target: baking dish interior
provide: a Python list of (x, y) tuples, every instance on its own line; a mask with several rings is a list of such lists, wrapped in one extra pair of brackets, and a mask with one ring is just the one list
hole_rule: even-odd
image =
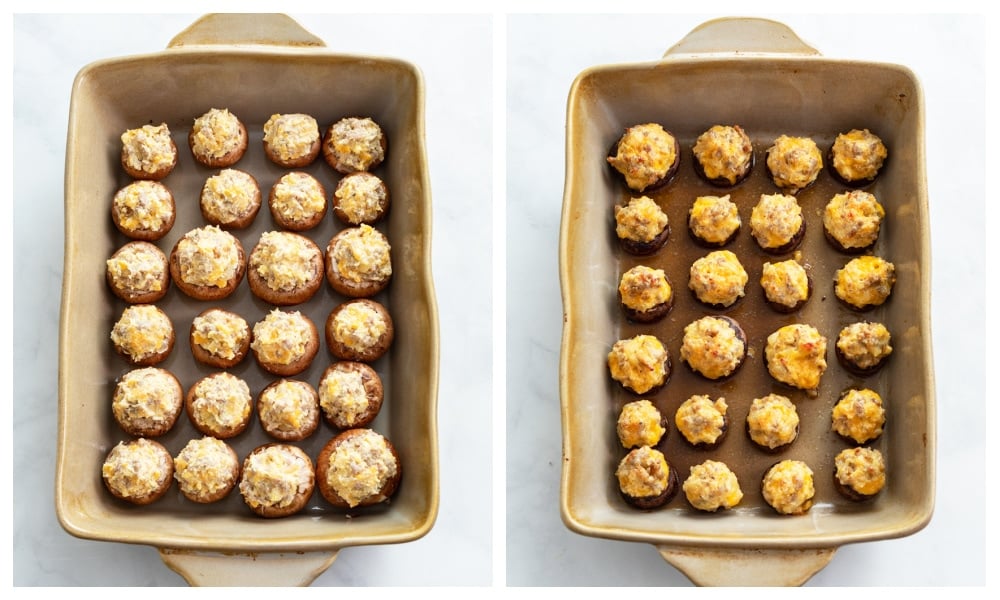
[[(409, 541), (427, 533), (436, 518), (438, 495), (436, 411), (438, 366), (437, 314), (430, 268), (431, 208), (424, 139), (422, 78), (416, 67), (398, 60), (334, 55), (319, 50), (290, 48), (190, 48), (93, 63), (79, 73), (73, 88), (68, 134), (65, 191), (66, 247), (61, 321), (59, 441), (56, 488), (57, 511), (63, 527), (76, 536), (177, 548), (264, 551), (313, 550), (356, 544)], [(130, 368), (114, 353), (108, 334), (125, 305), (110, 295), (104, 280), (105, 260), (126, 241), (109, 218), (113, 192), (130, 182), (119, 164), (121, 132), (148, 123), (168, 123), (179, 151), (178, 167), (164, 181), (176, 197), (177, 219), (172, 231), (156, 244), (167, 254), (183, 233), (205, 224), (198, 208), (200, 190), (206, 178), (217, 171), (195, 164), (186, 141), (193, 119), (211, 108), (228, 108), (244, 122), (250, 135), (249, 150), (235, 167), (250, 172), (258, 181), (265, 202), (251, 227), (235, 232), (248, 254), (264, 231), (277, 229), (267, 208), (267, 193), (285, 170), (267, 161), (262, 148), (262, 125), (274, 113), (306, 113), (316, 117), (321, 130), (345, 116), (370, 116), (383, 127), (389, 143), (386, 161), (374, 172), (386, 181), (392, 201), (389, 217), (379, 225), (392, 245), (393, 277), (389, 287), (374, 298), (388, 307), (397, 332), (390, 353), (373, 364), (385, 385), (385, 403), (372, 427), (386, 436), (398, 449), (403, 471), (401, 486), (389, 503), (347, 513), (333, 508), (316, 491), (305, 510), (294, 516), (270, 521), (253, 516), (236, 490), (220, 503), (199, 506), (183, 499), (175, 484), (167, 496), (151, 506), (134, 507), (113, 499), (102, 486), (100, 467), (108, 450), (125, 436), (113, 419), (109, 405), (116, 380)], [(187, 344), (192, 318), (213, 305), (240, 313), (251, 326), (273, 308), (254, 297), (244, 281), (233, 296), (216, 303), (194, 301), (173, 288), (160, 305), (173, 320), (177, 338), (173, 352), (161, 366), (175, 373), (186, 391), (199, 378), (213, 371), (194, 362)], [(311, 301), (288, 309), (303, 311), (321, 331), (328, 315), (344, 299), (325, 284)], [(251, 355), (231, 371), (247, 381), (254, 399), (274, 377), (262, 372)], [(255, 416), (246, 432), (229, 441), (242, 460), (255, 446), (269, 442)], [(196, 432), (183, 412), (177, 424), (161, 441), (175, 455)], [(316, 386), (324, 369), (334, 361), (323, 339), (319, 353), (308, 370), (295, 377)], [(317, 432), (299, 444), (313, 459), (337, 431), (322, 422)], [(323, 249), (341, 227), (329, 212), (320, 226), (305, 233)], [(303, 170), (317, 176), (330, 196), (339, 177), (321, 158)]]
[[(906, 535), (921, 529), (932, 515), (934, 494), (934, 393), (931, 349), (928, 216), (924, 171), (923, 108), (919, 84), (911, 72), (899, 66), (812, 58), (738, 56), (673, 58), (654, 63), (597, 67), (579, 74), (568, 98), (566, 176), (560, 247), (560, 273), (565, 314), (560, 375), (563, 428), (562, 516), (568, 527), (582, 534), (655, 543), (752, 547), (782, 546), (817, 547)], [(874, 253), (891, 257), (899, 277), (890, 303), (862, 316), (838, 304), (831, 285), (834, 271), (850, 259), (831, 250), (823, 237), (822, 209), (831, 195), (845, 189), (828, 174), (798, 196), (808, 226), (801, 251), (811, 265), (815, 294), (798, 315), (782, 316), (761, 306), (760, 263), (770, 259), (757, 248), (748, 232), (749, 212), (761, 193), (777, 193), (765, 174), (763, 150), (780, 134), (812, 136), (825, 153), (838, 133), (865, 127), (883, 137), (891, 156), (878, 180), (868, 188), (886, 206), (887, 220)], [(664, 452), (683, 481), (690, 466), (709, 458), (725, 461), (737, 473), (745, 495), (738, 508), (719, 514), (698, 513), (688, 505), (682, 492), (660, 511), (631, 509), (620, 497), (613, 471), (624, 454), (614, 430), (620, 405), (636, 398), (608, 377), (607, 354), (615, 340), (651, 331), (663, 340), (674, 361), (672, 378), (654, 400), (671, 422)], [(613, 205), (627, 201), (627, 190), (604, 158), (627, 126), (648, 122), (659, 122), (678, 137), (683, 152), (677, 179), (653, 195), (669, 216), (672, 233), (667, 245), (653, 258), (623, 256), (614, 234)], [(887, 457), (888, 484), (876, 500), (858, 505), (841, 498), (833, 488), (832, 458), (846, 444), (830, 430), (830, 410), (841, 390), (862, 384), (877, 388), (886, 400), (887, 430), (875, 444)], [(709, 251), (692, 243), (687, 233), (687, 211), (696, 196), (730, 194), (745, 224), (731, 249), (741, 258), (749, 273), (746, 296), (729, 312), (700, 307), (687, 289), (687, 270), (693, 260)], [(816, 399), (769, 380), (763, 360), (763, 341), (769, 332), (796, 320), (815, 324), (828, 339), (828, 369)], [(720, 383), (699, 378), (678, 359), (682, 329), (687, 322), (705, 314), (728, 314), (740, 322), (750, 338), (751, 356), (733, 378)], [(714, 124), (740, 124), (754, 141), (756, 163), (751, 179), (731, 189), (712, 188), (694, 174), (691, 151), (695, 138)], [(676, 292), (675, 307), (662, 324), (652, 327), (627, 323), (618, 304), (617, 287), (621, 272), (642, 262), (665, 270)], [(882, 320), (892, 332), (895, 354), (878, 375), (860, 381), (837, 366), (832, 347), (841, 326), (861, 319)], [(799, 408), (802, 432), (794, 446), (778, 457), (753, 448), (742, 429), (750, 399), (772, 392), (790, 396)], [(817, 502), (805, 517), (780, 517), (761, 500), (759, 480), (769, 465), (783, 458), (806, 460), (816, 473)], [(730, 431), (719, 450), (708, 453), (687, 447), (673, 425), (673, 411), (688, 396), (698, 393), (728, 399)]]

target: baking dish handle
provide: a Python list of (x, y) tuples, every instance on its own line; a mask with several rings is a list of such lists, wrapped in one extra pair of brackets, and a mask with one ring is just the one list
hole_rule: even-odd
[(314, 552), (288, 553), (217, 553), (159, 548), (162, 561), (170, 568), (179, 574), (192, 586), (219, 586), (236, 587), (259, 586), (307, 586), (331, 565), (337, 557), (339, 549)]
[(664, 54), (664, 59), (687, 57), (699, 55), (734, 54), (742, 55), (755, 54), (776, 54), (819, 55), (819, 51), (805, 42), (786, 25), (769, 19), (746, 17), (727, 17), (707, 21), (694, 29)]
[(211, 13), (203, 16), (173, 38), (168, 44), (168, 48), (205, 45), (256, 45), (310, 47), (325, 47), (325, 43), (319, 38), (310, 33), (292, 18), (284, 14), (263, 14)]
[(698, 586), (800, 586), (828, 564), (837, 548), (801, 549), (711, 549), (691, 547), (656, 546), (661, 556)]

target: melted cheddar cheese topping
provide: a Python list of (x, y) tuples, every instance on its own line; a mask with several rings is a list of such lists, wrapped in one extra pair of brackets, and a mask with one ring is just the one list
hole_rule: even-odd
[(752, 401), (747, 417), (747, 430), (752, 440), (761, 446), (773, 449), (789, 444), (794, 441), (797, 436), (800, 422), (796, 407), (789, 398), (776, 394), (770, 394), (764, 397), (756, 398)]
[(239, 466), (237, 457), (223, 441), (209, 436), (190, 440), (174, 459), (175, 470), (174, 477), (184, 495), (198, 497), (209, 497), (231, 488), (235, 481)]
[(359, 432), (346, 438), (335, 447), (329, 458), (329, 468), (325, 475), (327, 484), (343, 500), (353, 507), (378, 495), (385, 486), (398, 472), (398, 464), (384, 437), (371, 430), (359, 430)]
[(335, 369), (326, 373), (319, 384), (319, 403), (325, 414), (330, 418), (338, 422), (353, 423), (358, 417), (366, 412), (370, 405), (368, 393), (364, 385), (364, 381), (361, 373), (355, 370), (345, 369)]
[(201, 116), (195, 119), (192, 127), (191, 144), (193, 153), (201, 157), (221, 158), (239, 149), (242, 145), (242, 132), (239, 119), (226, 109), (219, 109), (213, 108)]
[(643, 399), (627, 403), (623, 406), (618, 418), (616, 429), (620, 442), (624, 448), (630, 448), (642, 446), (656, 446), (666, 431), (661, 422), (662, 418), (658, 409), (648, 400)]
[(896, 279), (894, 264), (876, 256), (862, 256), (854, 259), (849, 262), (835, 274), (835, 292), (838, 298), (851, 305), (860, 308), (882, 305), (888, 298)]
[(729, 126), (715, 125), (698, 137), (693, 147), (694, 156), (701, 166), (707, 178), (711, 180), (724, 179), (733, 185), (745, 174), (751, 163), (753, 149), (750, 138), (740, 126)]
[(208, 178), (203, 187), (201, 195), (201, 204), (207, 213), (224, 223), (232, 222), (247, 216), (259, 205), (259, 189), (254, 178), (246, 172), (235, 169), (224, 169), (218, 173)]
[(668, 217), (654, 200), (646, 196), (631, 198), (626, 206), (615, 206), (616, 232), (619, 238), (633, 240), (639, 242), (649, 242), (656, 238), (668, 225)]
[(745, 286), (749, 278), (747, 273), (737, 257), (733, 252), (726, 250), (718, 250), (698, 259), (691, 265), (689, 272), (689, 287), (701, 302), (713, 305), (730, 306), (745, 294)]
[(746, 355), (746, 345), (728, 320), (717, 317), (707, 316), (696, 320), (685, 326), (680, 353), (681, 359), (688, 363), (691, 368), (709, 379), (717, 379), (732, 374)]
[(195, 384), (190, 408), (196, 421), (215, 431), (231, 430), (238, 427), (249, 418), (252, 407), (252, 400), (248, 384), (238, 377), (227, 372), (221, 372), (205, 378)]
[(883, 323), (859, 322), (844, 327), (839, 334), (836, 346), (842, 355), (861, 369), (868, 369), (878, 364), (892, 353), (890, 333)]
[(815, 492), (813, 471), (805, 462), (794, 460), (783, 460), (768, 470), (763, 480), (762, 491), (765, 501), (781, 514), (792, 515), (804, 514), (811, 508)]
[(678, 159), (676, 139), (660, 125), (655, 123), (647, 123), (629, 127), (618, 143), (616, 156), (607, 157), (608, 162), (625, 177), (628, 188), (641, 192), (662, 179)]
[(885, 412), (881, 396), (872, 389), (851, 389), (844, 393), (832, 410), (832, 430), (861, 444), (881, 436), (885, 422)]
[(801, 230), (804, 222), (801, 209), (795, 197), (783, 194), (763, 194), (752, 210), (750, 221), (751, 234), (762, 248), (773, 249), (789, 244)]
[(707, 395), (696, 395), (689, 398), (679, 406), (675, 414), (675, 425), (688, 441), (693, 444), (714, 444), (725, 431), (727, 426), (726, 415), (728, 407), (725, 399), (721, 397), (714, 401)]
[(124, 162), (132, 169), (146, 173), (154, 173), (175, 164), (176, 156), (176, 148), (172, 143), (170, 131), (167, 125), (164, 123), (157, 126), (151, 125), (145, 125), (139, 128), (126, 130), (120, 137), (123, 147)]
[(277, 384), (268, 387), (261, 393), (258, 404), (258, 411), (261, 421), (268, 424), (268, 429), (283, 432), (294, 433), (312, 426), (318, 417), (318, 406), (309, 384), (301, 381), (289, 380), (280, 380)]
[(129, 423), (142, 429), (151, 429), (160, 424), (171, 423), (181, 409), (183, 401), (182, 390), (176, 379), (161, 369), (149, 367), (134, 370), (125, 374), (116, 386), (112, 401), (113, 414), (120, 423)]
[(253, 340), (250, 346), (255, 352), (260, 361), (272, 364), (288, 365), (300, 358), (305, 354), (307, 348), (313, 340), (314, 334), (313, 328), (308, 320), (299, 311), (287, 312), (275, 308), (261, 321), (256, 323), (253, 328)]
[(712, 460), (707, 460), (700, 464), (691, 466), (689, 476), (683, 484), (682, 488), (690, 504), (696, 509), (711, 512), (721, 509), (728, 509), (734, 507), (742, 500), (743, 494), (736, 476), (725, 463)]
[(277, 156), (283, 161), (292, 161), (309, 155), (311, 150), (320, 138), (318, 123), (312, 116), (304, 114), (273, 114), (263, 126), (264, 133), (263, 140), (268, 146), (272, 153)]
[(630, 309), (641, 312), (646, 311), (670, 301), (672, 297), (672, 289), (663, 270), (639, 265), (625, 272), (620, 281), (618, 290), (623, 304)]
[(224, 288), (235, 278), (241, 266), (240, 248), (238, 240), (232, 235), (216, 226), (210, 225), (189, 231), (177, 244), (177, 256), (180, 278), (188, 284)]
[(340, 277), (356, 283), (367, 282), (380, 282), (391, 276), (392, 272), (390, 245), (387, 239), (382, 233), (368, 225), (363, 224), (358, 227), (346, 230), (328, 250), (328, 264)]
[(158, 292), (162, 290), (168, 267), (166, 257), (154, 244), (135, 242), (126, 245), (106, 261), (106, 268), (115, 288), (127, 290), (138, 293)]
[(827, 366), (826, 357), (827, 340), (815, 327), (803, 324), (792, 324), (780, 328), (768, 336), (765, 351), (769, 373), (778, 381), (806, 391), (815, 391)]
[(382, 337), (388, 330), (388, 324), (379, 311), (363, 302), (350, 302), (337, 312), (333, 320), (333, 338), (355, 351), (362, 352), (376, 345)]
[(711, 244), (721, 245), (731, 238), (734, 233), (740, 229), (741, 221), (736, 204), (730, 200), (730, 194), (721, 197), (713, 196), (703, 196), (696, 198), (689, 212), (689, 227), (692, 233), (699, 239)]
[(140, 438), (130, 442), (119, 442), (111, 451), (102, 466), (102, 475), (108, 485), (124, 498), (143, 498), (159, 490), (165, 478), (169, 477), (172, 466), (171, 456), (162, 446), (150, 440)]
[(334, 193), (339, 208), (346, 216), (349, 222), (356, 224), (373, 221), (379, 217), (387, 198), (386, 189), (381, 179), (374, 175), (366, 172), (359, 172), (343, 178), (338, 184)]
[(884, 161), (887, 157), (887, 150), (881, 139), (867, 130), (854, 129), (846, 133), (839, 134), (832, 147), (832, 163), (835, 170), (847, 181), (873, 180), (882, 166)]
[(130, 231), (157, 231), (164, 227), (170, 220), (174, 212), (174, 204), (169, 189), (161, 183), (155, 181), (142, 180), (131, 183), (117, 191), (113, 200), (113, 205), (120, 227)]
[(275, 185), (271, 206), (283, 220), (294, 222), (308, 220), (318, 213), (325, 211), (326, 203), (323, 190), (320, 184), (314, 177), (302, 172), (290, 172), (282, 176)]
[(804, 137), (793, 137), (782, 135), (776, 139), (773, 145), (767, 152), (767, 165), (772, 175), (775, 185), (793, 194), (815, 181), (823, 166), (822, 155), (816, 144), (812, 139)]
[(886, 479), (886, 467), (883, 455), (876, 449), (864, 447), (846, 448), (838, 453), (834, 460), (836, 477), (840, 484), (851, 489), (860, 494), (868, 496), (876, 494), (884, 487)]
[(859, 190), (836, 194), (825, 207), (823, 221), (826, 232), (846, 249), (865, 248), (874, 244), (878, 237), (881, 223), (885, 215), (884, 209), (873, 194)]
[(608, 356), (608, 364), (612, 378), (641, 395), (666, 382), (668, 355), (667, 351), (659, 339), (651, 335), (638, 335), (632, 338), (619, 340), (613, 346)]
[(191, 334), (193, 342), (210, 354), (229, 361), (235, 358), (243, 340), (247, 339), (250, 333), (249, 327), (246, 321), (233, 313), (216, 309), (197, 316), (193, 321)]
[(809, 279), (806, 270), (800, 263), (793, 259), (776, 263), (764, 262), (760, 283), (769, 302), (792, 308), (808, 299), (809, 293)]
[(252, 452), (245, 461), (239, 488), (247, 504), (253, 507), (269, 507), (284, 508), (290, 506), (300, 494), (309, 493), (313, 487), (315, 477), (312, 462), (304, 452), (295, 446), (285, 445), (274, 445)]
[(666, 490), (669, 484), (670, 466), (661, 452), (646, 445), (632, 450), (621, 460), (616, 470), (616, 474), (621, 491), (632, 498), (645, 498), (658, 496)]
[(318, 271), (322, 262), (321, 251), (306, 237), (291, 232), (269, 231), (263, 233), (258, 244), (250, 255), (249, 265), (261, 278), (267, 287), (276, 291), (292, 291), (307, 285), (321, 275)]
[(369, 118), (352, 118), (343, 118), (331, 126), (327, 143), (327, 148), (333, 155), (340, 166), (345, 167), (352, 171), (366, 171), (370, 168), (384, 159), (384, 150), (382, 144), (382, 131), (378, 124)]
[(168, 316), (160, 309), (153, 305), (132, 305), (125, 309), (111, 331), (111, 340), (115, 345), (131, 357), (135, 362), (167, 351), (174, 333), (173, 325)]

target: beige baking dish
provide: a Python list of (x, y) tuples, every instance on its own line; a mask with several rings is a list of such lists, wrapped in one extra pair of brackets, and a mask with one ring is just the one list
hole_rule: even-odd
[[(902, 66), (825, 58), (783, 24), (763, 19), (727, 18), (701, 24), (656, 62), (594, 67), (579, 74), (568, 97), (565, 182), (560, 243), (560, 272), (564, 309), (560, 370), (563, 447), (561, 514), (566, 526), (580, 534), (650, 544), (694, 582), (701, 585), (798, 585), (822, 569), (841, 545), (910, 535), (922, 529), (932, 517), (935, 485), (935, 401), (930, 320), (930, 247), (924, 159), (924, 113), (921, 89), (913, 73)], [(763, 152), (780, 133), (812, 136), (825, 151), (837, 133), (864, 126), (884, 137), (891, 156), (880, 178), (868, 188), (886, 206), (886, 223), (874, 252), (895, 262), (899, 279), (888, 304), (862, 316), (840, 306), (832, 292), (832, 273), (850, 258), (833, 252), (823, 237), (821, 210), (832, 194), (843, 190), (828, 173), (798, 196), (808, 225), (801, 251), (814, 279), (815, 295), (798, 315), (782, 316), (762, 306), (759, 268), (768, 257), (758, 250), (748, 232), (749, 212), (762, 192), (776, 193), (764, 169)], [(683, 481), (690, 466), (709, 458), (726, 461), (736, 472), (745, 495), (739, 506), (724, 514), (696, 513), (680, 492), (665, 508), (650, 512), (633, 509), (620, 500), (613, 472), (623, 455), (613, 425), (622, 404), (634, 398), (608, 377), (607, 354), (614, 341), (641, 332), (656, 333), (673, 357), (673, 375), (664, 390), (652, 397), (671, 422), (664, 451)], [(745, 227), (730, 248), (740, 256), (750, 275), (746, 296), (728, 312), (747, 330), (752, 353), (737, 375), (721, 384), (697, 378), (679, 359), (680, 332), (691, 319), (718, 312), (700, 307), (686, 289), (690, 262), (708, 251), (694, 246), (686, 232), (686, 212), (697, 195), (727, 194), (738, 204)], [(626, 190), (604, 159), (627, 125), (657, 121), (677, 135), (683, 149), (680, 170), (672, 184), (652, 195), (668, 213), (673, 233), (665, 248), (650, 259), (623, 257), (615, 238), (612, 206), (627, 199)], [(847, 445), (830, 430), (830, 410), (841, 390), (858, 384), (874, 388), (884, 396), (888, 413), (886, 431), (874, 445), (887, 456), (888, 484), (877, 499), (860, 505), (841, 498), (833, 488), (832, 456)], [(816, 399), (771, 381), (763, 364), (763, 341), (769, 332), (797, 319), (817, 326), (830, 341), (827, 370)], [(698, 134), (717, 123), (740, 123), (754, 141), (757, 163), (749, 180), (730, 190), (715, 189), (696, 178), (689, 150)], [(659, 325), (639, 327), (624, 320), (616, 294), (620, 273), (641, 262), (665, 269), (677, 293), (674, 309)], [(777, 458), (753, 448), (742, 429), (750, 399), (773, 391), (793, 398), (802, 419), (799, 441)], [(860, 319), (883, 320), (893, 334), (894, 355), (877, 376), (855, 379), (837, 365), (832, 347), (841, 326)], [(805, 517), (780, 517), (760, 497), (760, 478), (766, 468), (781, 458), (803, 459), (816, 471), (817, 502)], [(682, 441), (673, 424), (673, 410), (695, 392), (728, 398), (730, 431), (719, 450), (695, 451)]]
[[(69, 119), (65, 184), (65, 258), (60, 333), (59, 420), (55, 507), (61, 524), (72, 535), (90, 539), (157, 546), (164, 561), (192, 584), (273, 585), (308, 584), (332, 563), (341, 547), (406, 542), (425, 536), (435, 521), (439, 505), (436, 419), (439, 345), (436, 303), (431, 271), (431, 202), (424, 136), (424, 88), (419, 69), (398, 59), (333, 54), (324, 43), (285, 15), (207, 15), (177, 36), (164, 51), (97, 62), (82, 69), (74, 82)], [(197, 198), (209, 170), (194, 163), (186, 139), (192, 120), (211, 107), (228, 108), (243, 120), (251, 136), (248, 152), (236, 166), (255, 175), (265, 195), (284, 171), (266, 160), (261, 145), (262, 125), (275, 112), (304, 112), (315, 116), (322, 129), (343, 116), (370, 116), (382, 125), (390, 142), (386, 161), (377, 171), (391, 191), (393, 205), (387, 221), (379, 225), (392, 243), (393, 279), (388, 289), (375, 298), (388, 306), (397, 332), (390, 353), (374, 364), (385, 384), (386, 402), (373, 427), (394, 442), (403, 463), (402, 483), (390, 503), (348, 513), (334, 509), (316, 491), (306, 509), (292, 517), (270, 520), (255, 518), (236, 491), (219, 504), (200, 506), (183, 500), (175, 484), (168, 496), (148, 507), (133, 507), (114, 500), (103, 487), (99, 470), (106, 454), (124, 435), (111, 416), (110, 401), (115, 379), (128, 369), (112, 350), (108, 336), (124, 305), (114, 299), (104, 283), (104, 260), (125, 240), (113, 226), (109, 213), (112, 194), (128, 181), (118, 161), (122, 131), (147, 123), (168, 123), (180, 150), (177, 168), (165, 181), (177, 198), (178, 221), (159, 245), (166, 253), (183, 233), (202, 224)], [(176, 325), (177, 345), (163, 366), (177, 374), (185, 390), (209, 370), (194, 364), (187, 346), (191, 319), (210, 304), (187, 299), (174, 288), (161, 304)], [(255, 299), (244, 282), (235, 295), (217, 304), (243, 315), (252, 325), (272, 308)], [(325, 286), (311, 301), (298, 307), (321, 329), (331, 309), (344, 299)], [(265, 205), (250, 228), (236, 233), (248, 252), (263, 231), (276, 228)], [(233, 370), (247, 381), (255, 398), (269, 381), (251, 356)], [(230, 441), (241, 458), (267, 439), (255, 417), (248, 431)], [(183, 414), (174, 429), (160, 440), (175, 454), (196, 432)], [(333, 361), (324, 341), (312, 366), (298, 377), (316, 385), (323, 370)], [(325, 424), (300, 445), (313, 459), (336, 431)], [(331, 214), (308, 234), (322, 249), (339, 228)], [(320, 159), (306, 170), (318, 177), (330, 195), (339, 176)]]

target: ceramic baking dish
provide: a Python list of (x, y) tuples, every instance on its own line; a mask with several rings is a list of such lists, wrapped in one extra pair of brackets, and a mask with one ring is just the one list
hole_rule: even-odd
[[(177, 36), (164, 51), (97, 62), (82, 69), (74, 82), (69, 119), (65, 184), (65, 258), (60, 335), (59, 422), (55, 504), (60, 522), (69, 533), (82, 538), (156, 546), (165, 562), (193, 584), (307, 584), (332, 563), (341, 547), (406, 542), (425, 536), (435, 521), (439, 503), (436, 417), (439, 357), (437, 311), (431, 272), (431, 202), (424, 136), (424, 93), (422, 77), (417, 67), (396, 59), (334, 54), (322, 42), (285, 15), (207, 15)], [(383, 127), (389, 142), (386, 161), (376, 171), (389, 187), (393, 203), (387, 220), (378, 226), (390, 239), (394, 274), (389, 288), (374, 298), (388, 306), (397, 332), (391, 351), (372, 365), (383, 379), (387, 400), (372, 427), (387, 436), (399, 451), (403, 472), (401, 485), (389, 503), (347, 513), (333, 508), (316, 491), (304, 511), (292, 517), (268, 520), (254, 517), (237, 491), (218, 504), (201, 506), (184, 500), (176, 486), (153, 506), (135, 507), (117, 501), (104, 490), (100, 474), (106, 452), (125, 436), (111, 416), (110, 401), (116, 378), (129, 369), (110, 346), (109, 331), (125, 306), (108, 292), (104, 279), (105, 259), (127, 240), (114, 229), (109, 213), (113, 192), (129, 182), (119, 163), (121, 132), (148, 123), (168, 123), (180, 152), (177, 168), (164, 181), (177, 199), (177, 222), (159, 245), (167, 253), (186, 231), (204, 225), (198, 206), (199, 190), (212, 171), (194, 163), (186, 139), (194, 118), (212, 107), (227, 108), (240, 117), (250, 133), (250, 148), (236, 167), (255, 175), (265, 196), (284, 171), (265, 158), (261, 143), (263, 123), (274, 113), (303, 112), (315, 116), (322, 130), (343, 116), (370, 116)], [(187, 299), (174, 287), (161, 303), (177, 330), (177, 344), (164, 366), (178, 376), (185, 390), (210, 370), (195, 364), (187, 344), (192, 318), (211, 304)], [(271, 310), (242, 283), (235, 294), (217, 304), (241, 314), (251, 325)], [(343, 300), (327, 285), (308, 303), (298, 306), (321, 330), (330, 311)], [(247, 431), (230, 441), (240, 458), (268, 440), (255, 416)], [(246, 380), (255, 398), (270, 380), (251, 356), (232, 371)], [(264, 231), (276, 228), (265, 205), (250, 228), (236, 232), (248, 253)], [(196, 434), (184, 413), (172, 431), (160, 439), (174, 455)], [(310, 368), (296, 377), (317, 386), (322, 371), (334, 360), (324, 341)], [(336, 432), (325, 423), (300, 446), (315, 460), (319, 450)], [(305, 170), (319, 178), (330, 196), (339, 177), (321, 158)], [(319, 227), (306, 233), (323, 249), (339, 227), (330, 213)]]
[[(561, 484), (561, 515), (568, 528), (585, 535), (649, 543), (696, 584), (801, 584), (823, 567), (843, 544), (906, 536), (921, 530), (932, 517), (935, 485), (935, 403), (930, 320), (930, 247), (924, 160), (924, 116), (921, 89), (913, 73), (903, 66), (825, 58), (782, 24), (767, 20), (733, 18), (707, 22), (674, 45), (660, 61), (590, 68), (576, 77), (568, 98), (565, 183), (560, 242), (560, 271), (564, 310), (560, 376), (564, 460)], [(823, 236), (822, 209), (832, 195), (844, 189), (825, 170), (815, 185), (797, 195), (808, 226), (800, 251), (814, 281), (814, 297), (795, 315), (780, 315), (765, 306), (758, 282), (765, 256), (748, 233), (749, 213), (761, 193), (776, 193), (764, 166), (763, 152), (779, 134), (812, 136), (825, 152), (838, 132), (866, 127), (883, 137), (891, 155), (880, 177), (865, 189), (875, 194), (886, 208), (886, 221), (874, 252), (895, 263), (898, 279), (889, 303), (862, 315), (841, 306), (832, 292), (833, 273), (851, 257), (834, 252)], [(673, 356), (673, 375), (664, 390), (650, 397), (671, 423), (663, 451), (684, 482), (690, 466), (709, 458), (726, 462), (738, 476), (745, 497), (736, 508), (721, 514), (698, 513), (681, 493), (662, 509), (644, 512), (630, 507), (620, 498), (613, 472), (624, 453), (615, 434), (616, 415), (624, 403), (636, 398), (608, 377), (607, 354), (615, 341), (643, 332), (658, 335)], [(673, 230), (664, 250), (641, 260), (621, 253), (615, 236), (612, 206), (628, 200), (626, 188), (604, 159), (627, 125), (659, 122), (678, 136), (683, 152), (677, 178), (651, 195), (666, 210)], [(700, 306), (687, 289), (689, 265), (708, 250), (696, 246), (687, 233), (687, 211), (696, 196), (729, 193), (739, 209), (744, 229), (730, 246), (750, 273), (746, 294), (731, 310), (717, 311)], [(831, 431), (830, 411), (841, 391), (852, 386), (872, 387), (884, 397), (888, 415), (885, 433), (873, 445), (887, 456), (888, 485), (874, 501), (853, 504), (834, 489), (832, 459), (847, 444)], [(747, 332), (751, 355), (734, 377), (719, 384), (697, 377), (678, 358), (683, 325), (703, 315), (722, 313), (736, 318)], [(814, 325), (829, 339), (827, 368), (817, 397), (813, 398), (770, 380), (763, 362), (763, 341), (771, 331), (797, 320)], [(691, 150), (695, 138), (713, 124), (740, 124), (753, 139), (757, 163), (748, 181), (729, 189), (712, 188), (695, 175)], [(621, 273), (640, 262), (664, 269), (676, 292), (675, 307), (665, 320), (650, 327), (627, 322), (618, 304), (617, 287)], [(773, 392), (787, 395), (796, 403), (801, 419), (799, 439), (780, 456), (767, 455), (751, 445), (742, 429), (751, 399)], [(841, 326), (863, 319), (884, 321), (893, 335), (894, 354), (879, 374), (863, 379), (850, 376), (834, 359), (833, 345)], [(781, 517), (763, 502), (759, 482), (765, 469), (781, 458), (805, 460), (816, 472), (816, 503), (805, 516)], [(694, 393), (727, 398), (730, 433), (716, 451), (697, 451), (685, 444), (672, 422), (675, 409)]]

